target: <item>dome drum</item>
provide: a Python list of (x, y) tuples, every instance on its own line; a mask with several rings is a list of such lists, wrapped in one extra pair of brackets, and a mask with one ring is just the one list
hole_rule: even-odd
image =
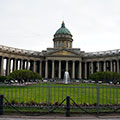
[(68, 38), (63, 38), (65, 39), (59, 38), (55, 38), (53, 39), (54, 43), (56, 41), (68, 41), (72, 42), (73, 40), (74, 39)]
[(54, 40), (54, 48), (72, 48), (72, 43), (73, 39), (72, 38), (72, 34), (70, 32), (65, 26), (64, 22), (62, 22), (61, 28), (58, 29), (54, 35), (53, 42)]
[(58, 35), (54, 35), (54, 38), (62, 38), (60, 37), (67, 38), (72, 38), (72, 35), (60, 34)]

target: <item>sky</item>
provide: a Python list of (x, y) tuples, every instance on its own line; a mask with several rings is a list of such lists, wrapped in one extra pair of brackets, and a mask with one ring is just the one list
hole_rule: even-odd
[(73, 36), (73, 48), (79, 48), (83, 51), (87, 52), (102, 51), (120, 49), (120, 0), (0, 0), (0, 45), (3, 45), (17, 48), (30, 50), (39, 51), (45, 50), (48, 48), (53, 48), (53, 36), (55, 33), (61, 26), (62, 21), (64, 20), (66, 28), (69, 29)]

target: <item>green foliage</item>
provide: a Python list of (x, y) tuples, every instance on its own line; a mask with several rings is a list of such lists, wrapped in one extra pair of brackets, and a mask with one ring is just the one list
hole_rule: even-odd
[(91, 74), (89, 78), (95, 80), (96, 82), (99, 81), (107, 82), (112, 81), (114, 83), (118, 81), (120, 81), (120, 74), (115, 72), (97, 72), (92, 74)]
[(7, 78), (7, 76), (0, 76), (0, 82), (4, 82)]
[(41, 76), (37, 73), (33, 72), (29, 70), (17, 70), (9, 74), (8, 79), (9, 80), (18, 80), (18, 82), (21, 82), (23, 80), (26, 82), (32, 80), (36, 81), (34, 80), (39, 79), (41, 79)]

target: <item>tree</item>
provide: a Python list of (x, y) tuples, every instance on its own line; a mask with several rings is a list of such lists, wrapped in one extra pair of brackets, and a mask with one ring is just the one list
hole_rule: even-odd
[(91, 74), (89, 78), (95, 80), (97, 83), (99, 81), (108, 82), (112, 81), (113, 83), (117, 83), (115, 82), (120, 81), (120, 74), (115, 72), (98, 72)]
[(23, 81), (24, 80), (26, 82), (32, 80), (40, 79), (41, 81), (41, 76), (37, 73), (33, 72), (29, 70), (17, 70), (9, 74), (8, 79), (9, 80), (18, 80), (19, 83)]

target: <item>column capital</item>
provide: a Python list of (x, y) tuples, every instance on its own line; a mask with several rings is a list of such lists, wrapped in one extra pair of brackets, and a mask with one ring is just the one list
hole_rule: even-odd
[(44, 60), (39, 59), (41, 60), (37, 60), (41, 62)]
[(53, 62), (55, 62), (55, 60), (50, 60)]
[(30, 60), (29, 59), (25, 60), (29, 62)]
[(119, 59), (117, 57), (116, 61), (119, 62)]
[(38, 60), (33, 60), (35, 62)]
[(25, 59), (20, 59), (22, 61)]

